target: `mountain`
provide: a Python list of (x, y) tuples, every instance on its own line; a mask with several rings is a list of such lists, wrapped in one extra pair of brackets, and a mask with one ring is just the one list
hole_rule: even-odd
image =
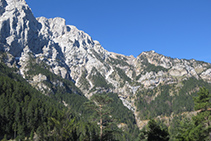
[[(80, 96), (90, 98), (93, 94), (100, 93), (116, 93), (118, 97), (126, 107), (134, 113), (138, 126), (142, 128), (142, 121), (151, 117), (166, 116), (170, 116), (175, 113), (180, 113), (193, 110), (193, 102), (191, 98), (201, 86), (207, 86), (210, 90), (211, 86), (211, 64), (201, 61), (172, 58), (156, 53), (155, 51), (143, 52), (137, 57), (118, 54), (105, 50), (98, 41), (93, 40), (88, 34), (71, 25), (66, 25), (65, 20), (59, 17), (51, 19), (43, 17), (35, 18), (30, 8), (24, 0), (0, 0), (0, 41), (1, 61), (11, 67), (16, 67), (23, 78), (39, 91), (46, 95), (51, 95), (59, 93), (73, 93)], [(61, 101), (67, 106), (67, 102), (70, 97), (62, 95)]]

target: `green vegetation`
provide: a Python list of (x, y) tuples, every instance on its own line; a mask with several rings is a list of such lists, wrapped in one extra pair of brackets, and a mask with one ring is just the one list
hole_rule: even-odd
[[(75, 86), (71, 86), (72, 82), (70, 81), (71, 84), (68, 84), (70, 90), (66, 91), (61, 87), (52, 85), (51, 81), (54, 81), (58, 80), (64, 83), (64, 80), (65, 82), (67, 81), (53, 74), (49, 71), (37, 66), (34, 71), (34, 75), (40, 73), (41, 73), (47, 76), (47, 78), (51, 78), (49, 79), (52, 80), (47, 83), (50, 83), (49, 87), (56, 90), (54, 95), (49, 95), (54, 99), (62, 102), (63, 100), (71, 107), (72, 111), (82, 114), (83, 118), (90, 120), (90, 115), (92, 115), (92, 112), (85, 109), (83, 103), (87, 102), (88, 101), (80, 92), (79, 94), (71, 93), (73, 91), (69, 91), (75, 89)], [(111, 114), (114, 117), (118, 124), (123, 123), (127, 124), (127, 130), (124, 134), (125, 138), (131, 139), (132, 137), (137, 135), (138, 133), (138, 129), (136, 125), (135, 124), (135, 120), (133, 113), (124, 106), (121, 101), (116, 94), (115, 94), (109, 93), (111, 94), (108, 94), (114, 101), (109, 104), (112, 109)], [(108, 88), (112, 88), (112, 86), (106, 82), (106, 81), (102, 75), (98, 72), (96, 68), (93, 68), (92, 72), (93, 76), (88, 78), (91, 79), (95, 86), (100, 87)], [(76, 89), (75, 92), (78, 92), (78, 89)], [(121, 111), (121, 115), (119, 112), (117, 111)], [(43, 71), (39, 70), (43, 69)], [(86, 75), (84, 72), (84, 76)], [(51, 76), (48, 75), (53, 75)]]
[(119, 99), (117, 94), (112, 93), (108, 93), (108, 95), (113, 101), (108, 105), (111, 109), (111, 114), (114, 119), (115, 119), (117, 124), (121, 124), (122, 123), (126, 124), (126, 127), (122, 128), (124, 129), (124, 139), (127, 140), (135, 140), (139, 132), (139, 130), (136, 124), (135, 118), (133, 112), (124, 106), (121, 100)]
[(184, 117), (182, 118), (178, 121), (177, 126), (176, 125), (174, 131), (172, 135), (172, 140), (180, 140), (178, 141), (186, 140), (190, 140), (189, 137), (188, 138), (190, 132), (194, 126), (193, 122), (192, 122), (191, 118)]
[[(14, 69), (11, 69), (0, 63), (0, 107), (0, 138), (3, 137), (10, 139), (22, 140), (26, 138), (33, 139), (35, 132), (41, 140), (53, 140), (58, 138), (65, 134), (69, 137), (63, 140), (68, 140), (71, 138), (83, 138), (80, 134), (83, 130), (76, 128), (76, 123), (79, 124), (79, 119), (76, 120), (72, 117), (76, 117), (74, 113), (67, 114), (67, 108), (65, 108), (63, 104), (61, 104), (53, 99), (42, 94), (29, 85), (29, 84), (18, 75), (14, 73)], [(63, 122), (65, 119), (65, 124), (69, 126), (64, 130), (70, 130), (76, 133), (70, 132), (66, 133), (65, 131), (61, 133), (62, 129), (61, 127), (59, 130), (54, 130), (55, 126), (53, 121)]]
[(131, 79), (127, 76), (123, 70), (117, 67), (114, 68), (117, 70), (118, 74), (122, 80), (123, 79), (125, 81), (129, 81), (127, 82), (131, 83)]
[(204, 87), (202, 88), (200, 88), (200, 90), (197, 94), (199, 95), (195, 97), (194, 98), (194, 105), (195, 103), (194, 109), (199, 111), (196, 116), (193, 117), (194, 127), (190, 132), (190, 138), (194, 140), (211, 140), (211, 93), (210, 95), (209, 90)]
[(169, 70), (161, 66), (155, 66), (154, 64), (150, 64), (150, 63), (146, 65), (147, 67), (146, 66), (145, 71), (149, 72), (152, 71), (156, 73), (160, 71), (164, 71), (165, 72)]
[[(99, 135), (100, 141), (105, 140), (114, 140), (113, 134), (115, 129), (114, 128), (112, 123), (112, 119), (110, 115), (110, 111), (108, 106), (107, 105), (112, 102), (112, 101), (113, 100), (106, 95), (102, 95), (96, 94), (91, 97), (91, 101), (90, 101), (86, 103), (85, 104), (87, 108), (90, 108), (97, 112), (95, 118), (96, 122), (100, 124), (100, 137)], [(118, 129), (117, 127), (116, 129)]]
[[(101, 57), (93, 48), (92, 50), (91, 50), (94, 56), (102, 63), (104, 63), (104, 59), (102, 58)], [(102, 56), (103, 56), (103, 55), (102, 54)]]
[(86, 70), (85, 72), (84, 70), (79, 80), (79, 82), (81, 85), (80, 89), (81, 88), (87, 90), (89, 90), (90, 86), (91, 87), (87, 79), (86, 80), (87, 74)]
[[(42, 138), (44, 140), (52, 140), (57, 139), (61, 137), (64, 140), (69, 140), (72, 138), (86, 138), (95, 138), (98, 133), (97, 128), (94, 123), (90, 124), (85, 117), (89, 116), (88, 111), (83, 110), (83, 103), (88, 100), (82, 95), (71, 93), (59, 94), (58, 92), (49, 96), (45, 96), (39, 92), (30, 85), (19, 75), (15, 73), (16, 69), (12, 69), (1, 63), (0, 64), (0, 132), (0, 138), (5, 137), (9, 139), (14, 138), (21, 140), (25, 138), (32, 139), (35, 133), (38, 135), (38, 138)], [(69, 108), (64, 107), (63, 102), (61, 105), (61, 98), (64, 99), (69, 106)], [(59, 122), (66, 126), (56, 127)], [(56, 77), (52, 75), (52, 80)], [(67, 84), (72, 82), (65, 82)], [(53, 128), (58, 128), (57, 130)], [(64, 134), (65, 138), (63, 138)], [(64, 79), (63, 82), (65, 83)]]
[[(114, 67), (115, 70), (117, 70), (113, 72), (111, 76), (115, 81), (116, 79), (116, 78), (117, 73), (120, 78), (121, 78), (120, 83), (120, 87), (123, 87), (125, 85), (126, 81), (131, 84), (132, 84), (132, 80), (127, 76), (123, 70), (117, 67)], [(118, 79), (117, 81), (119, 81)]]
[[(140, 117), (143, 119), (147, 119), (156, 117), (160, 115), (169, 115), (173, 112), (172, 109), (172, 104), (173, 96), (172, 98), (169, 94), (169, 91), (171, 87), (167, 85), (165, 86), (161, 86), (152, 90), (149, 89), (142, 92), (143, 96), (143, 98), (141, 98), (141, 95), (139, 101), (137, 104), (137, 108), (140, 113)], [(155, 91), (160, 91), (160, 93), (153, 101), (152, 97), (154, 96), (154, 92), (157, 92)]]
[[(101, 94), (96, 94), (90, 99), (92, 100), (86, 103), (85, 102), (86, 107), (95, 111), (97, 112), (93, 113), (92, 119), (96, 122), (100, 123), (101, 135), (103, 139), (103, 140), (107, 140), (111, 139), (114, 140), (134, 140), (136, 139), (138, 134), (139, 134), (139, 130), (137, 126), (136, 125), (135, 119), (133, 113), (123, 105), (121, 100), (118, 98), (117, 94), (112, 93), (106, 94), (107, 93), (103, 93)], [(117, 126), (118, 125), (122, 124), (126, 126), (121, 128), (123, 129), (121, 131)]]
[(144, 67), (144, 71), (142, 71), (142, 73), (137, 76), (136, 75), (136, 80), (139, 80), (141, 76), (146, 74), (146, 72), (152, 72), (150, 71), (157, 73), (160, 71), (166, 72), (169, 70), (161, 66), (155, 66), (155, 65), (148, 62), (149, 61), (145, 59), (144, 63), (143, 61), (142, 63)]
[(47, 80), (43, 82), (44, 84), (50, 88), (53, 92), (53, 93), (48, 94), (50, 97), (59, 102), (62, 103), (64, 102), (68, 104), (68, 106), (72, 108), (75, 112), (84, 113), (83, 106), (82, 106), (84, 102), (89, 101), (75, 85), (72, 81), (68, 80), (54, 74), (47, 69), (49, 69), (47, 65), (44, 63), (37, 64), (35, 61), (36, 60), (31, 59), (29, 65), (28, 63), (28, 67), (27, 76), (30, 81), (33, 77), (34, 76), (40, 74), (45, 75), (47, 78)]
[(121, 60), (121, 57), (117, 59), (115, 59), (111, 57), (109, 57), (108, 62), (112, 64), (113, 65), (127, 66), (131, 66), (126, 62), (126, 58), (122, 58)]
[(202, 86), (197, 94), (197, 96), (193, 97), (194, 101), (194, 104), (195, 114), (191, 115), (191, 114), (182, 115), (177, 115), (170, 121), (168, 129), (167, 131), (167, 127), (163, 124), (164, 122), (165, 121), (161, 121), (155, 122), (155, 121), (151, 119), (148, 123), (148, 125), (144, 127), (141, 131), (139, 135), (140, 140), (149, 140), (147, 141), (156, 140), (160, 140), (181, 141), (207, 141), (211, 140), (211, 110), (211, 95), (209, 92), (209, 90)]
[[(50, 68), (43, 62), (39, 64), (34, 61), (36, 60), (31, 59), (30, 62), (27, 67), (29, 70), (28, 69), (26, 76), (27, 74), (27, 79), (30, 80), (36, 75), (41, 74), (45, 75), (47, 77), (47, 81), (45, 81), (45, 84), (50, 87), (53, 87), (53, 83), (63, 82), (61, 83), (63, 83), (62, 90), (63, 88), (66, 92), (71, 93), (75, 93), (82, 94), (80, 90), (77, 88), (73, 82), (62, 78), (49, 71)], [(58, 92), (57, 91), (57, 89), (54, 89), (54, 93)], [(59, 85), (57, 88), (60, 87)], [(65, 92), (63, 91), (62, 91), (63, 93)]]
[[(182, 88), (176, 88), (176, 84), (170, 85), (159, 85), (157, 88), (145, 90), (140, 92), (138, 95), (139, 98), (136, 103), (137, 108), (140, 113), (140, 117), (143, 119), (147, 119), (156, 117), (160, 115), (165, 116), (170, 116), (172, 113), (177, 114), (184, 112), (189, 111), (189, 112), (194, 110), (194, 103), (192, 97), (192, 96), (196, 96), (198, 88), (204, 86), (210, 90), (211, 90), (211, 86), (209, 83), (205, 82), (202, 80), (198, 80), (194, 78), (191, 78), (183, 82), (183, 84)], [(178, 92), (179, 93), (175, 93), (172, 95), (169, 94), (176, 90), (174, 89), (179, 89)], [(153, 99), (153, 96), (154, 98), (156, 92), (159, 92), (158, 96)]]
[[(24, 140), (32, 140), (36, 137), (37, 140), (62, 140), (66, 141), (73, 140), (91, 140), (95, 141), (104, 140), (120, 140), (124, 141), (131, 140), (169, 140), (173, 141), (176, 140), (180, 141), (187, 140), (211, 140), (210, 136), (211, 130), (211, 94), (210, 96), (211, 86), (209, 83), (193, 78), (183, 81), (181, 87), (175, 84), (167, 85), (160, 85), (153, 89), (144, 89), (137, 94), (138, 99), (136, 105), (142, 119), (149, 119), (159, 116), (163, 117), (168, 116), (168, 117), (175, 116), (168, 124), (168, 131), (163, 121), (156, 121), (151, 119), (146, 127), (140, 131), (138, 130), (133, 112), (126, 108), (116, 94), (112, 93), (103, 93), (94, 95), (90, 102), (75, 85), (72, 81), (60, 77), (50, 72), (48, 66), (44, 63), (37, 64), (32, 58), (28, 68), (27, 77), (28, 81), (32, 80), (33, 76), (41, 74), (48, 78), (43, 83), (53, 91), (46, 96), (42, 94), (34, 88), (24, 79), (18, 74), (18, 70), (14, 68), (9, 68), (1, 62), (0, 65), (0, 139), (5, 140), (9, 139)], [(112, 85), (108, 84), (104, 77), (94, 67), (89, 78), (96, 87), (101, 87), (107, 89), (112, 88)], [(115, 67), (116, 73), (124, 80), (124, 84), (127, 80), (130, 84), (132, 80), (126, 75), (122, 69)], [(88, 81), (85, 79), (87, 75), (85, 71), (80, 79), (81, 83), (87, 84), (87, 89), (89, 89)], [(181, 116), (177, 115), (189, 111), (197, 111), (197, 115)], [(156, 68), (153, 65), (149, 70), (157, 71), (164, 68)], [(89, 103), (90, 109), (86, 109), (87, 105), (84, 103)], [(68, 103), (67, 107), (64, 106), (63, 102)]]
[[(0, 138), (21, 140), (26, 139), (31, 140), (36, 133), (38, 139), (49, 140), (96, 140), (100, 140), (100, 129), (96, 122), (91, 115), (94, 115), (94, 111), (85, 109), (83, 103), (89, 101), (81, 94), (75, 94), (72, 89), (64, 90), (59, 86), (49, 85), (51, 89), (55, 89), (55, 93), (48, 96), (43, 95), (26, 82), (21, 76), (15, 73), (16, 69), (11, 69), (0, 62), (0, 132)], [(111, 109), (111, 116), (114, 120), (112, 123), (112, 130), (105, 130), (105, 138), (114, 138), (117, 140), (133, 140), (138, 134), (138, 129), (135, 123), (133, 114), (125, 107), (115, 94), (107, 94), (113, 101), (108, 105)], [(35, 75), (41, 73), (47, 76), (51, 81), (48, 80), (45, 84), (50, 83), (56, 79), (60, 81), (69, 87), (74, 89), (70, 82), (52, 74), (46, 70), (38, 66), (34, 68), (33, 74), (31, 70), (31, 75)], [(128, 124), (124, 132), (116, 126), (121, 122)], [(69, 106), (65, 107), (62, 102), (64, 100)], [(115, 109), (119, 110), (123, 115), (120, 116)], [(59, 93), (59, 91), (63, 92), (65, 93)]]
[(180, 141), (187, 140), (193, 141), (191, 140), (201, 140), (206, 141), (211, 140), (211, 135), (210, 137), (211, 129), (211, 109), (210, 111), (211, 105), (211, 96), (208, 90), (208, 89), (204, 88), (200, 88), (199, 92), (198, 92), (196, 97), (193, 97), (194, 101), (194, 109), (197, 110), (197, 115), (193, 116), (192, 119), (192, 120), (189, 118), (185, 118), (180, 121), (176, 128), (177, 133), (174, 138)]
[(89, 78), (92, 82), (95, 87), (101, 87), (107, 89), (114, 87), (111, 85), (113, 84), (108, 84), (108, 83), (103, 76), (99, 73), (95, 67), (93, 67), (90, 75)]
[(155, 120), (151, 119), (148, 123), (147, 127), (146, 127), (142, 129), (140, 134), (139, 135), (140, 140), (145, 141), (168, 141), (169, 139), (169, 135), (167, 127), (164, 124), (163, 127), (157, 124)]

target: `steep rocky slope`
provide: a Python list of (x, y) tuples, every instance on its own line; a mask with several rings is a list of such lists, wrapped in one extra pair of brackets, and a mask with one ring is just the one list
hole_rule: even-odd
[[(191, 78), (195, 78), (196, 81), (201, 80), (205, 81), (207, 83), (211, 83), (211, 64), (199, 61), (173, 58), (167, 57), (157, 53), (155, 51), (143, 52), (136, 58), (132, 56), (126, 56), (106, 51), (100, 44), (99, 42), (92, 39), (89, 35), (78, 29), (74, 26), (66, 25), (65, 20), (61, 18), (48, 19), (44, 17), (36, 18), (33, 15), (30, 9), (24, 0), (0, 0), (0, 50), (4, 53), (0, 56), (8, 66), (15, 66), (20, 69), (20, 74), (30, 82), (34, 86), (42, 92), (51, 91), (53, 92), (50, 87), (43, 82), (47, 80), (46, 76), (40, 72), (39, 74), (30, 74), (31, 69), (30, 64), (39, 64), (44, 68), (68, 80), (73, 81), (78, 88), (82, 91), (85, 96), (89, 97), (96, 93), (109, 92), (117, 93), (123, 104), (135, 113), (136, 117), (139, 117), (137, 102), (145, 90), (154, 90), (152, 94), (148, 98), (148, 104), (161, 94), (160, 87), (165, 85), (174, 86), (168, 94), (179, 93), (183, 86), (183, 82)], [(60, 81), (51, 83), (60, 86)], [(146, 99), (146, 95), (141, 97)]]

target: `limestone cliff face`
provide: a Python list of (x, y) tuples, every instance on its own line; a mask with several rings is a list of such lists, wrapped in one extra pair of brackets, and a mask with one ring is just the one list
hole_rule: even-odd
[[(211, 65), (208, 63), (197, 61), (193, 59), (191, 60), (179, 59), (175, 59), (168, 57), (162, 55), (154, 52), (155, 51), (151, 51), (149, 52), (144, 52), (140, 54), (137, 58), (135, 63), (136, 65), (136, 71), (139, 76), (137, 81), (140, 82), (146, 86), (153, 85), (158, 85), (161, 83), (176, 83), (183, 80), (187, 79), (191, 77), (195, 77), (197, 79), (202, 79), (206, 81), (209, 77), (209, 72)], [(203, 75), (207, 74), (206, 75), (206, 76)], [(142, 73), (144, 72), (145, 74)]]
[(0, 43), (1, 41), (0, 49), (8, 52), (15, 56), (19, 56), (19, 58), (24, 47), (28, 45), (30, 49), (36, 49), (34, 50), (32, 51), (38, 51), (36, 48), (38, 43), (35, 39), (39, 38), (38, 37), (39, 24), (35, 18), (34, 17), (30, 9), (24, 0), (1, 0), (0, 5), (1, 9), (0, 16), (1, 14), (0, 25)]
[[(57, 75), (69, 80), (74, 81), (76, 86), (88, 97), (96, 93), (107, 92), (113, 92), (118, 93), (119, 97), (123, 102), (125, 106), (134, 111), (137, 109), (134, 104), (136, 100), (136, 94), (145, 89), (153, 89), (162, 84), (163, 85), (175, 84), (193, 77), (197, 79), (202, 79), (211, 84), (211, 64), (204, 62), (193, 60), (180, 59), (167, 57), (157, 53), (155, 51), (143, 52), (136, 58), (132, 56), (126, 56), (106, 51), (100, 44), (98, 41), (94, 41), (88, 34), (71, 25), (66, 25), (65, 20), (61, 18), (48, 19), (44, 17), (36, 18), (33, 15), (31, 10), (24, 0), (0, 0), (0, 51), (7, 53), (7, 59), (4, 61), (10, 66), (15, 65), (19, 68), (20, 72), (24, 78), (27, 78), (27, 71), (31, 70), (27, 66), (32, 59), (39, 64), (47, 64), (46, 68)], [(32, 76), (30, 82), (40, 90), (44, 92), (45, 89), (50, 89), (45, 85), (41, 83), (47, 79), (43, 74), (37, 74), (39, 75)]]

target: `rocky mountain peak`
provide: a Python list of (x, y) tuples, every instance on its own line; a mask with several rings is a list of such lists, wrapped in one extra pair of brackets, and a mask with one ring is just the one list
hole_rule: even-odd
[[(4, 8), (1, 12), (0, 29), (0, 50), (7, 51), (8, 51), (13, 55), (17, 57), (18, 56), (20, 57), (22, 49), (26, 46), (28, 45), (30, 48), (34, 48), (35, 42), (34, 38), (36, 38), (38, 29), (38, 23), (34, 17), (30, 9), (24, 0), (1, 0), (1, 5), (5, 7)], [(2, 43), (3, 44), (5, 45), (3, 47)]]
[[(33, 15), (30, 9), (24, 0), (1, 0), (0, 6), (2, 7), (1, 11), (0, 30), (0, 51), (11, 53), (14, 57), (19, 58), (17, 64), (19, 64), (21, 72), (25, 69), (26, 65), (24, 65), (29, 59), (27, 53), (30, 52), (30, 56), (33, 55), (32, 58), (34, 58), (39, 62), (44, 62), (50, 66), (50, 70), (56, 74), (60, 75), (64, 78), (73, 78), (76, 82), (81, 74), (81, 68), (85, 68), (90, 73), (93, 67), (100, 68), (105, 75), (107, 68), (103, 66), (103, 61), (109, 56), (109, 52), (104, 49), (98, 41), (93, 41), (91, 37), (83, 31), (79, 30), (74, 26), (70, 25), (66, 25), (65, 19), (57, 17), (55, 18), (49, 19), (42, 17), (36, 19)], [(28, 50), (26, 53), (24, 50), (26, 46)]]
[(7, 3), (7, 5), (6, 9), (9, 10), (18, 9), (18, 10), (22, 8), (23, 6), (27, 6), (28, 7), (25, 1), (26, 0), (4, 0), (2, 1)]
[(63, 33), (64, 35), (66, 31), (67, 32), (66, 22), (65, 19), (57, 17), (52, 19), (48, 19), (44, 17), (39, 17), (41, 18), (37, 18), (38, 22), (42, 24), (42, 28), (41, 28), (40, 32), (44, 34), (48, 34), (49, 37), (49, 34), (52, 35), (52, 38), (56, 38), (63, 35)]

